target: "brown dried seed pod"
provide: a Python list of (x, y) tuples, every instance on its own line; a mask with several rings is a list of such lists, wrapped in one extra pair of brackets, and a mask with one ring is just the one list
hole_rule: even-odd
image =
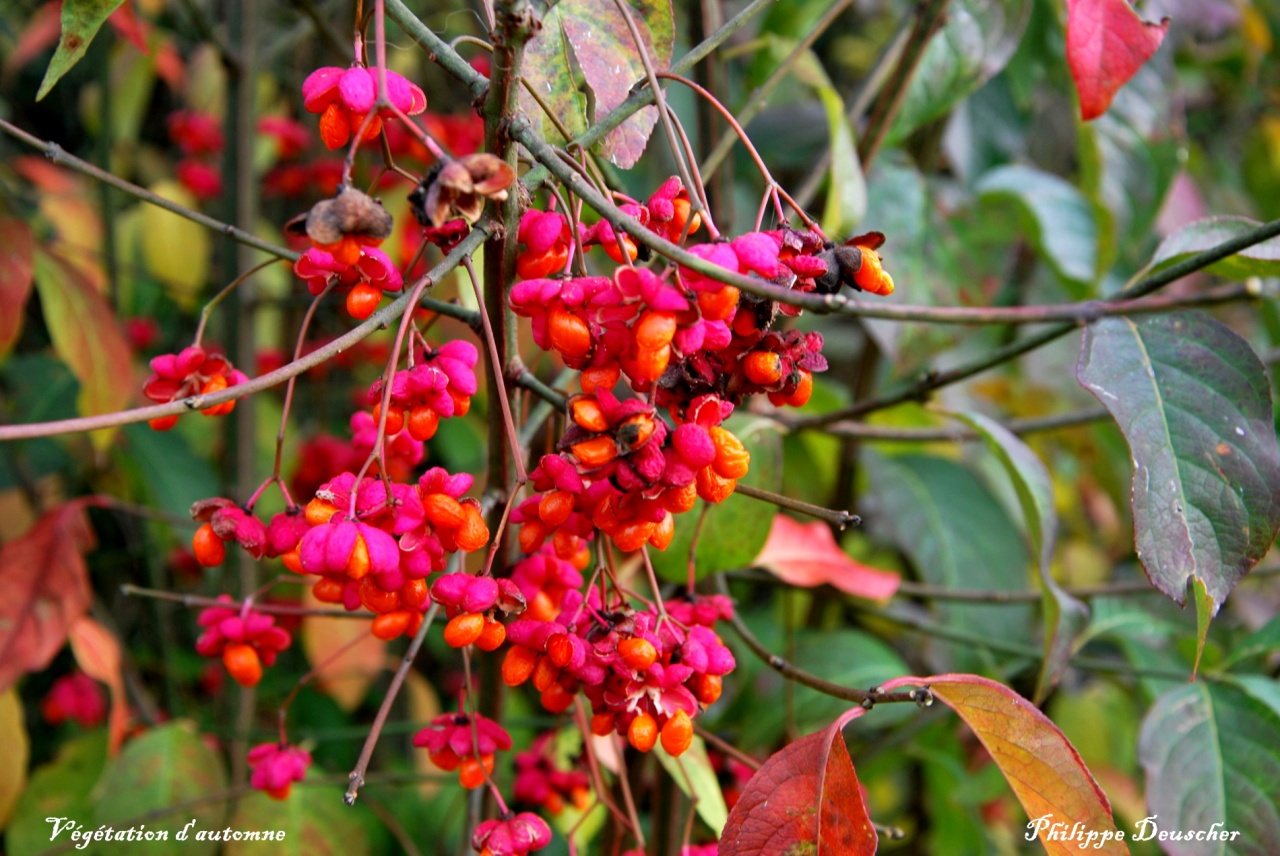
[(387, 238), (391, 233), (394, 220), (379, 201), (352, 187), (342, 187), (335, 198), (316, 203), (306, 216), (305, 232), (312, 241), (322, 245), (335, 243), (349, 235), (365, 236), (379, 241)]

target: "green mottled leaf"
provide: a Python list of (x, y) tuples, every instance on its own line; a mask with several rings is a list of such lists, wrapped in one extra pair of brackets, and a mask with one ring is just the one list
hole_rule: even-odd
[(255, 831), (284, 832), (284, 840), (270, 843), (248, 840), (229, 842), (221, 852), (226, 856), (262, 856), (265, 852), (275, 856), (325, 856), (332, 853), (347, 856), (362, 856), (370, 852), (364, 830), (357, 814), (340, 804), (340, 792), (328, 788), (295, 786), (287, 799), (279, 802), (258, 791), (241, 800), (227, 825), (233, 830), (244, 832)]
[[(921, 455), (867, 456), (867, 468), (875, 507), (868, 509), (868, 522), (908, 556), (922, 580), (951, 588), (1020, 591), (1026, 588), (1029, 555), (1026, 543), (999, 502), (971, 471), (951, 460)], [(939, 613), (948, 624), (975, 633), (1013, 641), (1030, 641), (1030, 611), (1028, 607), (974, 603), (950, 603), (939, 606)], [(976, 667), (971, 648), (957, 649), (955, 656), (963, 661), (956, 666)]]
[(1001, 70), (1014, 54), (1028, 21), (1033, 4), (1027, 0), (957, 0), (948, 6), (944, 26), (930, 41), (909, 86), (901, 108), (887, 135), (887, 144), (900, 141), (917, 128), (942, 116)]
[(1073, 185), (1058, 177), (1027, 166), (1012, 165), (997, 168), (986, 174), (978, 181), (976, 188), (982, 199), (1008, 198), (1018, 203), (1030, 216), (1034, 225), (1031, 236), (1036, 247), (1057, 274), (1064, 279), (1079, 286), (1088, 286), (1094, 282), (1097, 260), (1098, 232), (1090, 202)]
[(1003, 426), (986, 416), (976, 413), (952, 414), (975, 430), (1010, 478), (1018, 498), (1032, 553), (1037, 561), (1042, 585), (1045, 626), (1044, 657), (1039, 676), (1034, 700), (1039, 704), (1057, 683), (1068, 663), (1075, 641), (1088, 622), (1089, 610), (1085, 604), (1071, 596), (1059, 586), (1050, 572), (1057, 532), (1057, 516), (1053, 502), (1053, 486), (1051, 478), (1043, 463), (1023, 441)]
[(1280, 852), (1280, 767), (1280, 745), (1274, 737), (1280, 730), (1280, 711), (1243, 688), (1221, 684), (1195, 683), (1174, 688), (1160, 696), (1143, 723), (1137, 751), (1146, 775), (1147, 805), (1160, 830), (1208, 831), (1212, 827), (1241, 833), (1235, 840), (1184, 842), (1167, 852), (1191, 856), (1233, 856), (1237, 854), (1268, 854)]
[(106, 20), (121, 4), (124, 0), (64, 0), (61, 12), (61, 36), (56, 50), (37, 93), (36, 100), (41, 100), (52, 88), (84, 55), (99, 29)]
[[(776, 508), (767, 502), (734, 494), (709, 510), (697, 542), (696, 573), (698, 578), (747, 565), (757, 556), (767, 539)], [(782, 443), (775, 422), (735, 415), (724, 426), (739, 437), (751, 454), (750, 471), (739, 483), (774, 491), (779, 488), (782, 476)], [(683, 582), (687, 580), (689, 549), (704, 503), (700, 502), (690, 513), (677, 515), (675, 536), (665, 551), (649, 550), (656, 571), (662, 578), (675, 582)]]
[(1224, 670), (1232, 665), (1248, 658), (1280, 650), (1280, 614), (1243, 640), (1232, 649), (1226, 659), (1221, 665)]
[(218, 494), (218, 481), (207, 460), (195, 452), (184, 437), (176, 431), (154, 432), (146, 424), (134, 424), (123, 428), (127, 449), (122, 451), (123, 465), (137, 468), (137, 479), (154, 507), (173, 509), (187, 509), (197, 500)]
[(1132, 502), (1137, 554), (1154, 586), (1179, 603), (1185, 602), (1187, 582), (1194, 577), (1203, 581), (1216, 611), (1232, 588), (1266, 552), (1280, 527), (1280, 454), (1277, 450), (1269, 382), (1262, 364), (1246, 342), (1231, 329), (1199, 312), (1132, 320), (1120, 317), (1105, 319), (1087, 328), (1077, 368), (1078, 379), (1109, 409), (1127, 440), (1134, 463)]
[[(156, 818), (146, 823), (150, 831), (169, 830), (170, 836), (167, 842), (148, 842), (146, 852), (163, 856), (185, 854), (213, 854), (218, 845), (210, 841), (196, 841), (196, 832), (201, 829), (222, 831), (226, 802), (217, 799), (199, 800), (220, 794), (226, 787), (226, 777), (220, 758), (195, 731), (192, 723), (179, 721), (156, 727), (129, 743), (104, 773), (101, 789), (102, 796), (93, 810), (93, 827), (103, 824), (125, 827), (140, 823), (139, 816), (181, 803), (194, 802), (188, 811)], [(176, 841), (174, 836), (193, 818), (196, 822), (187, 841)], [(112, 852), (112, 844), (102, 844), (102, 852)]]
[[(1257, 228), (1262, 224), (1249, 218), (1236, 216), (1220, 216), (1199, 220), (1182, 227), (1165, 238), (1158, 247), (1147, 271), (1154, 272)], [(1262, 242), (1215, 263), (1207, 268), (1210, 273), (1231, 279), (1240, 280), (1253, 276), (1267, 277), (1280, 275), (1280, 237)]]
[[(60, 257), (38, 250), (35, 256), (35, 280), (45, 318), (55, 349), (81, 383), (77, 402), (79, 413), (86, 416), (115, 412), (127, 404), (131, 394), (131, 384), (126, 381), (131, 360), (129, 345), (110, 306), (74, 266)], [(115, 434), (114, 430), (103, 430), (90, 435), (99, 448), (106, 448)]]
[(713, 830), (722, 830), (728, 816), (728, 809), (715, 771), (710, 762), (704, 741), (695, 735), (688, 749), (678, 758), (671, 758), (659, 743), (653, 750), (654, 756), (681, 790), (688, 796), (697, 800), (695, 807), (699, 817)]
[[(521, 69), (522, 75), (559, 121), (572, 136), (577, 136), (587, 129), (587, 100), (575, 81), (570, 44), (563, 30), (560, 6), (552, 7), (543, 17), (541, 30), (526, 44)], [(522, 85), (519, 91), (520, 107), (536, 129), (550, 142), (560, 145), (568, 142), (547, 117), (544, 110)]]
[[(614, 3), (595, 0), (561, 0), (557, 7), (561, 12), (561, 23), (588, 84), (595, 96), (595, 116), (604, 116), (622, 103), (636, 83), (645, 79), (645, 72), (636, 43), (625, 19)], [(674, 22), (670, 0), (626, 0), (626, 5), (655, 70), (665, 70), (670, 64), (674, 42)], [(606, 135), (602, 143), (602, 153), (609, 162), (622, 169), (629, 169), (638, 161), (658, 120), (657, 108), (651, 106), (643, 109)]]
[[(105, 729), (100, 729), (64, 743), (53, 760), (35, 770), (17, 804), (11, 821), (5, 832), (7, 853), (11, 856), (31, 856), (49, 848), (52, 826), (45, 818), (64, 818), (88, 825), (91, 815), (87, 800), (107, 761), (107, 738)], [(60, 841), (68, 840), (64, 834)]]

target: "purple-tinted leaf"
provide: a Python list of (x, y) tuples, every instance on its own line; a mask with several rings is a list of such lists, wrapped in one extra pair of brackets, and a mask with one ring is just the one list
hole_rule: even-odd
[[(575, 56), (595, 97), (596, 116), (604, 116), (622, 103), (634, 85), (645, 78), (645, 72), (636, 43), (625, 19), (614, 3), (595, 0), (562, 0), (559, 6), (564, 31), (573, 47)], [(626, 0), (626, 5), (654, 68), (660, 71), (669, 67), (674, 41), (674, 24), (670, 0)], [(658, 119), (656, 108), (647, 106), (606, 136), (602, 145), (603, 154), (615, 166), (628, 170), (639, 158)]]
[[(1181, 227), (1163, 240), (1157, 249), (1149, 268), (1152, 272), (1156, 271), (1257, 228), (1263, 224), (1249, 218), (1236, 216), (1218, 216), (1198, 220)], [(1254, 245), (1209, 266), (1208, 271), (1223, 277), (1240, 280), (1253, 276), (1280, 276), (1280, 238), (1273, 238)]]
[(1137, 553), (1154, 585), (1179, 604), (1185, 602), (1187, 582), (1194, 577), (1203, 581), (1215, 612), (1232, 588), (1266, 552), (1280, 527), (1280, 455), (1277, 450), (1269, 382), (1261, 362), (1246, 342), (1229, 328), (1198, 312), (1136, 320), (1118, 317), (1105, 319), (1087, 328), (1077, 369), (1078, 380), (1110, 410), (1129, 444), (1134, 464), (1132, 502)]
[[(1240, 686), (1200, 683), (1177, 687), (1160, 696), (1143, 723), (1137, 752), (1146, 774), (1147, 809), (1161, 832), (1218, 830), (1239, 833), (1234, 840), (1161, 841), (1163, 849), (1171, 856), (1227, 856), (1231, 854), (1270, 854), (1280, 852), (1280, 758), (1280, 746), (1274, 736), (1280, 732), (1280, 711), (1276, 710), (1274, 682), (1264, 678), (1243, 680)], [(1136, 831), (1139, 836), (1147, 835), (1140, 826)]]

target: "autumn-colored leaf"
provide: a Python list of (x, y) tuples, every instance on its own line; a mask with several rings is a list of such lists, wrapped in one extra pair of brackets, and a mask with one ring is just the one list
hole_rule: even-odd
[(61, 35), (56, 50), (37, 93), (36, 100), (41, 100), (52, 88), (84, 55), (100, 27), (124, 0), (64, 0), (61, 12)]
[(0, 694), (0, 745), (6, 748), (6, 763), (0, 765), (0, 829), (4, 829), (26, 785), (27, 779), (27, 766), (30, 754), (30, 742), (24, 719), (22, 703), (16, 690), (11, 688)]
[(25, 306), (33, 284), (34, 260), (34, 237), (26, 222), (10, 218), (0, 218), (0, 235), (6, 236), (0, 250), (0, 357), (6, 356), (20, 335)]
[[(1031, 703), (1006, 686), (986, 678), (965, 674), (950, 674), (923, 678), (903, 676), (881, 685), (886, 692), (906, 686), (927, 686), (935, 697), (953, 709), (975, 733), (1005, 777), (1027, 813), (1049, 856), (1065, 856), (1082, 852), (1078, 841), (1062, 840), (1065, 836), (1050, 839), (1050, 825), (1063, 822), (1068, 830), (1078, 823), (1083, 830), (1118, 834), (1107, 797), (1061, 730)], [(1089, 853), (1128, 854), (1128, 847), (1118, 837), (1090, 845)]]
[(3, 75), (7, 77), (41, 54), (58, 40), (61, 25), (59, 18), (60, 8), (58, 3), (50, 2), (39, 7), (32, 13), (25, 26), (17, 36), (12, 48), (3, 60)]
[(1158, 49), (1169, 26), (1168, 18), (1157, 24), (1142, 21), (1126, 0), (1068, 0), (1066, 50), (1069, 68), (1078, 92), (1083, 120), (1088, 121), (1104, 115), (1118, 91)]
[(727, 821), (719, 845), (719, 856), (868, 856), (876, 852), (878, 837), (867, 812), (862, 791), (842, 735), (843, 726), (866, 711), (860, 707), (848, 711), (828, 728), (794, 742), (770, 758), (748, 782)]
[[(82, 415), (94, 415), (113, 412), (123, 408), (131, 397), (129, 370), (131, 359), (130, 346), (111, 307), (74, 266), (59, 256), (37, 250), (35, 257), (35, 280), (46, 322), (56, 351), (81, 384), (76, 406)], [(110, 442), (115, 432), (100, 431), (91, 436), (100, 449)]]
[(70, 625), (88, 610), (92, 597), (83, 554), (94, 546), (94, 537), (83, 511), (86, 500), (81, 499), (64, 504), (46, 513), (25, 535), (0, 546), (0, 577), (4, 582), (5, 597), (0, 598), (0, 692), (12, 686), (23, 674), (45, 668), (65, 643)]
[[(303, 650), (309, 664), (318, 670), (317, 686), (331, 696), (343, 710), (350, 711), (361, 703), (373, 682), (386, 666), (386, 644), (370, 634), (368, 625), (364, 622), (341, 618), (309, 615), (303, 617), (300, 630)], [(304, 595), (303, 606), (310, 608), (323, 608), (328, 605), (316, 600), (309, 590)]]
[(774, 518), (767, 542), (752, 564), (766, 569), (784, 581), (794, 586), (809, 587), (827, 584), (854, 596), (883, 601), (893, 597), (901, 579), (897, 573), (878, 569), (857, 562), (841, 550), (828, 527), (820, 522), (802, 524), (782, 513)]
[(118, 641), (106, 627), (87, 615), (83, 615), (73, 621), (69, 629), (69, 638), (73, 654), (84, 673), (108, 686), (111, 694), (111, 708), (108, 724), (108, 753), (112, 758), (118, 752), (126, 733), (128, 722), (127, 702), (123, 680), (121, 647)]
[(150, 25), (144, 20), (139, 18), (135, 12), (133, 2), (124, 2), (108, 17), (108, 22), (119, 36), (128, 40), (144, 54), (150, 54), (147, 42), (150, 31)]

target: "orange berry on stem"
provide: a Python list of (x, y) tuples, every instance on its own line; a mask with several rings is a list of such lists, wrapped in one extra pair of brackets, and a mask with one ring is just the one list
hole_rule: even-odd
[(402, 604), (407, 608), (413, 610), (420, 610), (427, 605), (430, 599), (428, 582), (424, 579), (414, 579), (406, 581), (399, 593)]
[(445, 746), (441, 751), (429, 755), (431, 762), (442, 771), (451, 772), (458, 768), (462, 760), (449, 746)]
[(359, 582), (359, 593), (362, 603), (371, 611), (381, 614), (389, 613), (401, 609), (401, 598), (398, 591), (384, 591), (375, 583), (372, 577), (366, 576)]
[(300, 555), (296, 547), (294, 549), (280, 555), (282, 563), (287, 570), (297, 574), (304, 574), (307, 572), (302, 568)]
[(506, 629), (502, 623), (493, 619), (487, 619), (480, 635), (475, 643), (477, 647), (486, 652), (492, 652), (502, 645), (506, 637)]
[(337, 580), (325, 576), (314, 584), (312, 591), (317, 600), (327, 603), (342, 603), (344, 598), (345, 585)]
[(256, 649), (251, 645), (243, 643), (234, 643), (226, 646), (222, 654), (223, 663), (231, 677), (239, 684), (244, 687), (251, 687), (256, 685), (262, 677), (262, 664)]
[(625, 253), (628, 262), (634, 262), (638, 256), (638, 249), (632, 238), (628, 235), (618, 233), (614, 241), (605, 241), (601, 244), (609, 258), (618, 263), (623, 263), (623, 254)]
[(485, 546), (489, 542), (490, 533), (477, 505), (470, 503), (463, 503), (464, 521), (454, 534), (459, 549), (465, 552), (473, 552)]
[(555, 307), (548, 315), (548, 333), (551, 347), (566, 357), (575, 358), (584, 356), (591, 350), (592, 342), (590, 331), (585, 321), (572, 313), (560, 307)]
[(371, 626), (371, 634), (380, 640), (389, 641), (399, 637), (405, 632), (409, 625), (412, 614), (403, 610), (399, 610), (380, 615), (374, 619)]
[(645, 671), (657, 661), (658, 651), (652, 643), (641, 637), (633, 637), (621, 641), (618, 645), (618, 651), (628, 667), (636, 671)]
[(578, 460), (580, 464), (588, 470), (595, 469), (608, 463), (616, 457), (618, 452), (615, 442), (611, 436), (599, 436), (570, 446), (570, 451)]
[(522, 684), (528, 680), (533, 673), (539, 659), (538, 655), (530, 649), (516, 644), (507, 653), (502, 665), (501, 672), (504, 683), (508, 686), (514, 687)]
[(518, 535), (518, 541), (520, 549), (523, 553), (531, 554), (537, 551), (545, 539), (547, 531), (540, 521), (531, 521), (523, 524)]
[(461, 613), (450, 620), (444, 631), (444, 638), (447, 644), (454, 648), (462, 648), (472, 644), (480, 637), (484, 630), (485, 618), (481, 613)]
[(620, 378), (621, 374), (620, 368), (614, 364), (609, 366), (596, 367), (583, 370), (580, 379), (581, 388), (584, 394), (591, 394), (600, 389), (612, 390)]
[(661, 731), (661, 742), (664, 750), (672, 757), (677, 757), (684, 753), (691, 745), (693, 734), (693, 726), (691, 718), (684, 710), (678, 710), (663, 725)]
[(765, 351), (752, 351), (745, 355), (743, 362), (744, 373), (749, 380), (761, 386), (771, 386), (776, 384), (782, 379), (781, 360), (778, 354)]
[(568, 492), (556, 490), (543, 495), (539, 501), (538, 508), (539, 517), (546, 526), (552, 528), (560, 526), (570, 517), (574, 508), (574, 495)]
[(733, 286), (727, 285), (716, 291), (699, 293), (697, 299), (698, 304), (704, 318), (711, 321), (726, 320), (738, 306), (740, 295), (740, 290)]
[(576, 424), (584, 429), (593, 433), (600, 433), (608, 431), (610, 426), (603, 413), (595, 396), (574, 396), (569, 405), (570, 416)]
[[(440, 419), (439, 414), (433, 409), (425, 405), (421, 405), (412, 409), (407, 420), (407, 427), (412, 438), (420, 442), (424, 442), (432, 438), (437, 431)], [(392, 433), (388, 430), (388, 434)]]
[(714, 704), (721, 696), (723, 688), (723, 684), (721, 676), (703, 674), (695, 676), (690, 682), (690, 687), (696, 698), (704, 705)]
[(175, 415), (159, 417), (149, 420), (148, 424), (151, 429), (155, 431), (167, 431), (172, 429), (177, 424), (179, 416)]
[(484, 784), (486, 772), (491, 772), (493, 765), (493, 755), (487, 755), (482, 759), (471, 756), (463, 758), (458, 769), (459, 780), (463, 787), (469, 790), (473, 790)]
[(539, 692), (543, 692), (557, 680), (560, 670), (552, 661), (549, 656), (540, 656), (532, 672), (532, 681), (534, 686)]
[(442, 529), (456, 529), (465, 523), (466, 517), (463, 506), (459, 501), (443, 493), (434, 493), (423, 496), (422, 501), (425, 517), (436, 527)]
[(671, 349), (670, 345), (665, 345), (655, 350), (641, 350), (637, 352), (632, 373), (638, 379), (642, 380), (655, 381), (662, 376), (670, 361)]
[(633, 334), (638, 350), (656, 350), (670, 344), (676, 331), (676, 319), (674, 313), (652, 310), (648, 310), (642, 314), (633, 329)]
[[(392, 407), (388, 407), (387, 415), (384, 432), (388, 437), (400, 433), (404, 426), (404, 413), (400, 408)], [(381, 401), (374, 405), (372, 412), (372, 417), (375, 425), (379, 422), (381, 414)]]
[(575, 693), (567, 690), (559, 683), (554, 683), (541, 693), (540, 700), (543, 707), (548, 711), (556, 714), (564, 712), (573, 704)]
[(226, 555), (225, 543), (215, 533), (211, 524), (206, 523), (197, 529), (193, 537), (192, 544), (193, 553), (200, 564), (205, 567), (214, 567), (223, 563)]
[(567, 635), (563, 633), (558, 633), (549, 640), (547, 646), (547, 654), (550, 660), (556, 667), (562, 668), (572, 661), (575, 650)]
[(715, 459), (711, 465), (717, 474), (726, 479), (739, 479), (749, 471), (750, 454), (740, 440), (731, 432), (717, 425), (708, 430), (715, 450)]
[(365, 282), (352, 287), (346, 298), (346, 310), (351, 317), (360, 321), (367, 319), (377, 309), (382, 297), (382, 290)]
[(675, 522), (674, 515), (667, 511), (662, 521), (656, 525), (652, 535), (650, 536), (649, 543), (658, 550), (665, 550), (673, 540), (675, 532)]
[(590, 728), (593, 734), (600, 736), (607, 736), (615, 731), (616, 727), (616, 718), (614, 713), (609, 711), (604, 711), (593, 715), (590, 722)]
[(728, 498), (736, 489), (737, 480), (724, 478), (717, 474), (711, 464), (698, 471), (696, 478), (697, 493), (699, 497), (710, 503), (717, 504)]
[(653, 717), (647, 713), (640, 712), (631, 722), (628, 728), (628, 742), (636, 749), (641, 752), (649, 752), (657, 742), (659, 735), (659, 730)]
[(609, 534), (616, 546), (624, 552), (634, 552), (644, 546), (649, 541), (658, 524), (649, 521), (635, 520), (621, 525)]

